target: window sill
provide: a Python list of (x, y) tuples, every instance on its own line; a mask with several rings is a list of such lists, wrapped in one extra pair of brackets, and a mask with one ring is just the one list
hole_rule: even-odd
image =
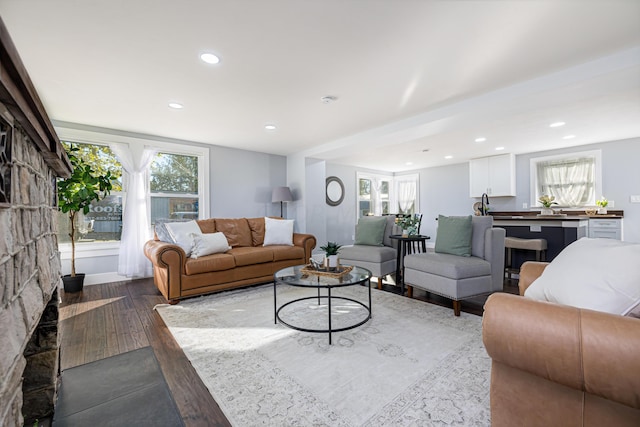
[[(75, 246), (76, 255), (76, 259), (83, 258), (90, 258), (112, 256), (116, 256), (119, 254), (120, 242), (77, 242)], [(58, 247), (60, 252), (61, 260), (66, 260), (71, 259), (71, 243), (59, 243)]]

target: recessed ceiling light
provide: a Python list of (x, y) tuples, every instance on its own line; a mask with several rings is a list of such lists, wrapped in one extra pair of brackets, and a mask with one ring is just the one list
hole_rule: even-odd
[(563, 122), (554, 122), (549, 125), (549, 127), (554, 128), (563, 126), (567, 123)]
[(272, 124), (267, 124), (266, 126), (265, 124), (265, 129), (271, 131), (276, 130), (276, 126)]
[(576, 137), (576, 135), (570, 134), (572, 135), (567, 135), (562, 138), (564, 139), (572, 139)]
[(476, 138), (475, 141), (476, 143), (485, 142), (487, 139), (484, 137), (478, 137), (480, 138)]
[(167, 105), (171, 108), (174, 109), (182, 109), (183, 107), (183, 105), (179, 103), (175, 102), (171, 102)]
[(220, 62), (220, 58), (214, 54), (210, 53), (204, 53), (200, 55), (201, 60), (209, 64), (216, 64)]
[(406, 162), (405, 165), (409, 166), (413, 165), (413, 162)]
[(505, 147), (501, 146), (497, 147), (495, 147), (496, 152), (497, 151), (501, 151), (505, 149)]
[(443, 158), (447, 159), (451, 159), (454, 157), (451, 155), (447, 155)]

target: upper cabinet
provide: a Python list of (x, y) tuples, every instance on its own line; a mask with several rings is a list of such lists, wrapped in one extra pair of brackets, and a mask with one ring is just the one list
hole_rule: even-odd
[(470, 171), (470, 196), (480, 198), (484, 192), (493, 197), (508, 196), (516, 196), (515, 173), (515, 159), (513, 154), (502, 155), (473, 159), (469, 161)]

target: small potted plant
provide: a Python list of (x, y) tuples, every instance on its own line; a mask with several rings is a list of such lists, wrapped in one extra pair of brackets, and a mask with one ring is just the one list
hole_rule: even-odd
[(418, 229), (418, 225), (420, 221), (419, 217), (413, 215), (397, 218), (396, 219), (396, 223), (403, 231), (403, 236), (417, 235), (419, 231)]
[(608, 205), (608, 200), (605, 198), (603, 197), (595, 202), (598, 207), (598, 209), (597, 213), (603, 215), (603, 214), (607, 214), (607, 210), (606, 208)]
[(71, 274), (63, 276), (64, 288), (66, 292), (77, 292), (82, 290), (85, 273), (76, 275), (75, 262), (75, 243), (78, 233), (78, 215), (81, 211), (84, 215), (89, 213), (91, 203), (102, 199), (109, 194), (112, 188), (112, 179), (111, 172), (107, 171), (104, 175), (100, 175), (93, 170), (90, 165), (77, 155), (79, 148), (71, 147), (66, 151), (72, 167), (72, 176), (57, 182), (58, 197), (58, 206), (61, 212), (68, 214), (70, 230), (69, 235), (71, 242)]
[(554, 212), (552, 208), (551, 210), (552, 205), (556, 205), (555, 198), (554, 196), (544, 195), (539, 197), (538, 201), (542, 204), (543, 208), (541, 211), (542, 216), (543, 215), (553, 215)]
[(319, 248), (325, 252), (325, 267), (329, 269), (336, 269), (339, 265), (338, 255), (339, 251), (342, 246), (334, 242), (329, 242), (325, 245)]

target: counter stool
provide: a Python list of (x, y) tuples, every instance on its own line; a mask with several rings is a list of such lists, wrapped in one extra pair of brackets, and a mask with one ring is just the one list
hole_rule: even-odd
[(520, 270), (512, 268), (512, 253), (513, 249), (530, 250), (536, 251), (536, 261), (545, 261), (545, 257), (547, 248), (547, 243), (546, 239), (527, 239), (515, 237), (505, 237), (505, 246), (507, 253), (506, 268), (507, 278), (511, 280), (511, 274)]

